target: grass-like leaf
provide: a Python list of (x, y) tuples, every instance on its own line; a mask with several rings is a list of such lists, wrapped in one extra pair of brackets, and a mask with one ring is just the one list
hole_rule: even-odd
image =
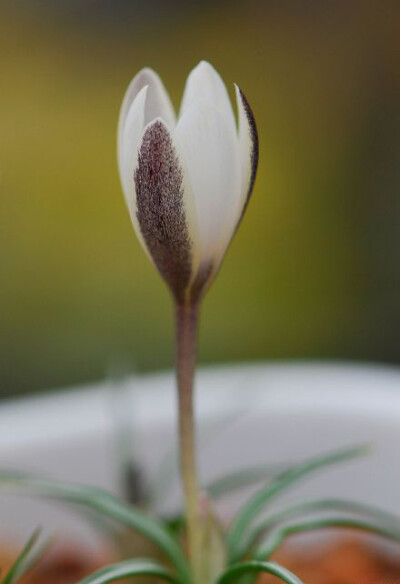
[(293, 534), (330, 528), (351, 529), (360, 530), (386, 538), (400, 543), (400, 534), (398, 529), (392, 528), (386, 524), (360, 519), (353, 519), (346, 516), (338, 516), (329, 518), (292, 522), (278, 528), (265, 539), (256, 550), (254, 557), (266, 560), (276, 551), (287, 537)]
[(36, 551), (34, 549), (40, 537), (41, 529), (36, 529), (25, 545), (17, 558), (3, 578), (0, 579), (0, 584), (13, 584), (19, 581), (34, 565), (39, 560), (47, 546), (47, 541), (45, 546), (40, 546)]
[(272, 466), (254, 467), (244, 470), (240, 470), (224, 476), (209, 483), (209, 484), (205, 489), (207, 493), (212, 500), (216, 500), (220, 498), (231, 494), (237, 491), (275, 477), (279, 473), (280, 473), (290, 465), (270, 465)]
[(105, 584), (137, 576), (149, 576), (166, 581), (172, 584), (181, 584), (182, 581), (175, 577), (164, 567), (160, 564), (149, 559), (139, 559), (134, 559), (112, 564), (104, 568), (99, 570), (80, 581), (76, 584)]
[(275, 477), (270, 484), (263, 488), (252, 497), (249, 502), (242, 507), (235, 518), (228, 533), (227, 540), (229, 555), (232, 562), (240, 558), (241, 542), (251, 524), (271, 501), (274, 498), (305, 477), (314, 472), (323, 468), (355, 457), (365, 453), (366, 447), (359, 447), (331, 453), (327, 455), (312, 458), (293, 466)]
[(338, 499), (321, 499), (321, 500), (301, 502), (290, 505), (276, 512), (271, 514), (263, 521), (256, 525), (254, 529), (250, 531), (248, 537), (243, 539), (241, 543), (241, 556), (247, 556), (253, 546), (262, 535), (288, 520), (293, 520), (302, 516), (315, 513), (330, 512), (347, 513), (375, 521), (387, 526), (400, 534), (400, 518), (373, 506), (357, 502)]
[(24, 492), (86, 506), (139, 533), (155, 543), (165, 554), (177, 571), (182, 580), (188, 580), (190, 574), (188, 564), (179, 543), (171, 533), (158, 521), (122, 502), (110, 494), (100, 489), (81, 485), (72, 485), (53, 480), (38, 478), (29, 475), (0, 471), (0, 483), (6, 484), (13, 487), (13, 491)]
[(218, 580), (216, 584), (229, 584), (233, 581), (246, 575), (264, 572), (275, 576), (287, 584), (303, 584), (303, 582), (294, 574), (285, 568), (274, 562), (252, 560), (236, 564), (227, 569)]

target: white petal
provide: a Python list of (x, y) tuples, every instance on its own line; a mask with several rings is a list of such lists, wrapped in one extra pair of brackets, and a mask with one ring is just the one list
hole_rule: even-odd
[(148, 91), (145, 110), (144, 125), (146, 125), (155, 119), (160, 117), (170, 129), (174, 128), (176, 122), (174, 110), (167, 92), (159, 76), (151, 68), (144, 68), (134, 77), (129, 85), (124, 97), (120, 112), (118, 127), (118, 152), (120, 149), (120, 144), (125, 122), (132, 103), (143, 87), (148, 86)]
[(239, 146), (241, 163), (242, 177), (242, 209), (244, 210), (252, 193), (257, 169), (258, 159), (258, 139), (254, 116), (246, 99), (239, 87), (235, 84), (236, 97), (239, 119)]
[(135, 203), (134, 171), (138, 161), (138, 153), (143, 134), (144, 127), (145, 109), (148, 87), (143, 87), (134, 99), (126, 116), (122, 130), (119, 136), (118, 159), (119, 169), (122, 186), (127, 205), (133, 220)]
[(141, 89), (131, 105), (125, 121), (121, 138), (121, 145), (119, 151), (119, 166), (121, 182), (125, 199), (129, 212), (131, 220), (137, 236), (143, 248), (150, 257), (150, 255), (142, 235), (137, 216), (136, 191), (134, 178), (139, 160), (139, 152), (143, 139), (145, 127), (144, 121), (145, 113), (145, 109), (148, 87), (146, 86)]
[(193, 103), (199, 99), (203, 99), (213, 106), (225, 116), (228, 122), (232, 127), (236, 127), (235, 119), (231, 102), (225, 85), (217, 71), (206, 61), (201, 61), (190, 73), (187, 80), (181, 105), (180, 116), (184, 114)]
[(199, 100), (190, 107), (178, 122), (175, 134), (176, 144), (184, 163), (194, 200), (200, 251), (200, 262), (219, 263), (230, 240), (240, 213), (241, 177), (237, 137), (234, 131), (227, 122), (225, 117), (214, 107), (207, 102)]

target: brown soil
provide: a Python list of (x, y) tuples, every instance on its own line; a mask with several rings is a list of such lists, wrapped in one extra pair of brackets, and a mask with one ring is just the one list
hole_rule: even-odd
[[(21, 580), (21, 584), (74, 584), (94, 571), (107, 564), (117, 560), (106, 553), (100, 554), (91, 554), (87, 550), (83, 550), (75, 545), (64, 545), (61, 547), (55, 545), (47, 552), (34, 569)], [(15, 559), (15, 554), (8, 551), (2, 546), (0, 550), (0, 564), (1, 572), (5, 573), (12, 564)]]
[[(400, 584), (400, 560), (390, 560), (385, 556), (365, 544), (353, 539), (341, 539), (339, 542), (313, 553), (287, 549), (277, 554), (274, 559), (297, 574), (306, 584)], [(74, 546), (65, 547), (61, 549), (55, 549), (47, 554), (30, 575), (24, 578), (23, 584), (73, 584), (113, 559), (103, 554), (95, 556), (89, 554)], [(13, 560), (13, 554), (0, 551), (0, 567), (4, 572)], [(272, 584), (277, 582), (276, 578), (268, 576), (261, 576), (259, 584)]]
[[(400, 584), (400, 558), (396, 560), (381, 552), (359, 540), (350, 539), (341, 539), (335, 543), (312, 552), (306, 550), (302, 553), (287, 548), (276, 554), (274, 560), (292, 571), (307, 584)], [(268, 576), (262, 576), (260, 584), (276, 584), (276, 579)]]

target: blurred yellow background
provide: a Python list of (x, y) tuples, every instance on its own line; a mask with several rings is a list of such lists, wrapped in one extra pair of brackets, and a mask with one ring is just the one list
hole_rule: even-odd
[(177, 108), (187, 73), (201, 59), (210, 60), (230, 87), (237, 81), (250, 101), (258, 121), (261, 161), (255, 192), (244, 221), (204, 306), (201, 330), (200, 359), (202, 363), (256, 359), (309, 358), (338, 358), (400, 362), (400, 232), (398, 92), (400, 3), (396, 2), (240, 1), (210, 2), (86, 0), (65, 2), (21, 1), (0, 4), (0, 51), (1, 82), (0, 106), (0, 266), (1, 272), (0, 393), (9, 395), (102, 378), (117, 365), (127, 370), (153, 370), (171, 366), (173, 357), (172, 314), (168, 293), (134, 237), (119, 185), (115, 152), (116, 125), (121, 98), (131, 77), (146, 64), (159, 71)]

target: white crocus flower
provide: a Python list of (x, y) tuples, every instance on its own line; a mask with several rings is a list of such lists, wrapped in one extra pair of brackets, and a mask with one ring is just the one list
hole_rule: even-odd
[(238, 130), (230, 99), (222, 79), (209, 63), (202, 61), (191, 72), (187, 80), (179, 115), (177, 120), (169, 97), (158, 75), (150, 69), (144, 69), (135, 76), (128, 88), (121, 108), (118, 131), (118, 163), (123, 190), (133, 223), (141, 242), (179, 302), (197, 301), (217, 271), (246, 207), (254, 185), (258, 159), (258, 141), (254, 117), (247, 101), (240, 89), (235, 85), (239, 121)]

